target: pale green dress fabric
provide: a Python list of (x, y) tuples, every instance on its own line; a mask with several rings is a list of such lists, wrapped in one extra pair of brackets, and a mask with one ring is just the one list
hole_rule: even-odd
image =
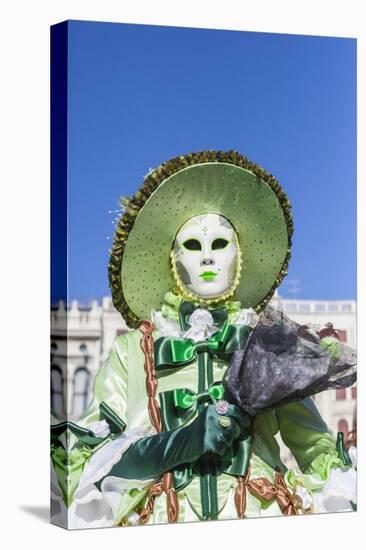
[[(256, 421), (256, 432), (251, 463), (251, 478), (265, 477), (274, 482), (274, 467), (279, 467), (284, 474), (289, 488), (295, 488), (297, 481), (314, 494), (322, 489), (328, 480), (331, 469), (343, 466), (336, 450), (335, 437), (329, 433), (312, 400), (308, 399), (283, 406), (276, 410), (259, 414)], [(145, 386), (144, 358), (140, 346), (141, 333), (137, 329), (117, 338), (106, 362), (99, 371), (95, 379), (94, 398), (79, 423), (84, 426), (99, 420), (99, 404), (106, 402), (126, 424), (126, 430), (118, 439), (126, 441), (126, 446), (144, 435), (153, 433), (149, 419)], [(114, 514), (104, 524), (112, 525), (134, 523), (136, 519), (135, 509), (141, 506), (153, 481), (119, 480), (106, 477), (101, 486), (108, 500), (108, 487), (114, 483), (122, 489), (118, 495), (115, 488), (110, 494), (114, 497), (109, 499)], [(158, 373), (158, 393), (180, 387), (197, 391), (197, 363), (193, 362), (187, 366)], [(199, 479), (197, 476), (186, 488), (178, 492), (179, 506), (179, 522), (202, 520)], [(227, 474), (221, 474), (217, 481), (219, 512), (219, 519), (235, 519), (237, 515), (234, 503), (234, 495), (237, 483), (236, 478)], [(246, 513), (247, 517), (282, 515), (276, 502), (266, 503), (248, 493)], [(278, 432), (293, 453), (302, 471), (286, 470), (280, 459), (280, 451), (275, 436)], [(156, 497), (154, 509), (147, 523), (167, 523), (166, 495)], [(213, 360), (214, 381), (221, 381), (227, 366), (223, 361)], [(108, 455), (108, 446), (118, 446), (118, 442), (107, 440), (104, 446), (96, 452)], [(120, 459), (122, 445), (111, 458), (109, 468)], [(75, 491), (75, 502), (82, 502), (81, 494)], [(81, 480), (89, 473), (90, 468), (85, 467)], [(104, 467), (103, 476), (108, 475)], [(159, 333), (155, 332), (154, 337), (159, 337)]]

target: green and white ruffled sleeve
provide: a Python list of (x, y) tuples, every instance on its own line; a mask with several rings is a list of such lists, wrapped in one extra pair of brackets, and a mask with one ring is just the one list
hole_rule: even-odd
[[(73, 481), (73, 491), (68, 496), (68, 528), (75, 528), (109, 526), (115, 525), (123, 517), (131, 516), (132, 523), (134, 515), (133, 511), (137, 504), (143, 499), (154, 480), (126, 480), (108, 475), (113, 466), (118, 462), (128, 447), (139, 439), (155, 434), (155, 430), (141, 418), (141, 425), (136, 425), (136, 419), (132, 419), (132, 427), (129, 427), (130, 421), (128, 407), (128, 382), (127, 353), (128, 341), (124, 335), (116, 339), (108, 359), (101, 367), (96, 376), (92, 401), (78, 422), (76, 426), (96, 436), (97, 445), (85, 445), (81, 446), (88, 449), (78, 473), (78, 482)], [(74, 448), (67, 450), (69, 458), (80, 446), (80, 442), (74, 434)], [(100, 490), (96, 487), (101, 480)]]
[(293, 489), (300, 484), (313, 494), (314, 512), (352, 510), (356, 499), (356, 472), (354, 466), (346, 465), (343, 460), (337, 448), (337, 442), (322, 418), (313, 400), (309, 398), (301, 401), (296, 401), (279, 407), (276, 411), (281, 437), (286, 446), (290, 449), (296, 460), (302, 473), (298, 473), (290, 469), (285, 476), (287, 484)]

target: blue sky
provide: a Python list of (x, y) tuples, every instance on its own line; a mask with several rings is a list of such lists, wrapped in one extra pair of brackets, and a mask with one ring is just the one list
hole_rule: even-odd
[(292, 203), (295, 226), (293, 253), (288, 276), (279, 288), (282, 296), (291, 297), (292, 280), (299, 281), (298, 297), (317, 299), (352, 299), (356, 297), (356, 41), (352, 39), (303, 36), (71, 21), (69, 25), (68, 126), (69, 222), (69, 298), (90, 299), (109, 294), (107, 273), (108, 251), (113, 233), (113, 216), (107, 212), (117, 208), (120, 195), (132, 195), (149, 169), (176, 155), (203, 149), (236, 149), (275, 175), (284, 187)]

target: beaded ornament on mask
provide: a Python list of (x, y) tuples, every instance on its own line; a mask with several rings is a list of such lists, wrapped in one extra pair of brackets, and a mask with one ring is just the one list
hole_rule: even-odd
[(224, 217), (215, 213), (193, 216), (181, 227), (176, 236), (171, 254), (171, 264), (176, 292), (186, 300), (208, 305), (215, 304), (226, 300), (233, 296), (239, 283), (242, 265), (242, 259), (237, 234), (230, 222)]

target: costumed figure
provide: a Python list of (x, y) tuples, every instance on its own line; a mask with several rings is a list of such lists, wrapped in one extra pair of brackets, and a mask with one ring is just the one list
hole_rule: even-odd
[[(311, 396), (322, 390), (349, 386), (355, 382), (355, 352), (337, 340), (336, 334), (319, 334), (310, 328), (298, 325), (267, 303), (287, 272), (293, 228), (289, 201), (277, 180), (261, 168), (236, 152), (204, 151), (174, 158), (148, 173), (136, 194), (128, 201), (116, 229), (109, 266), (109, 280), (114, 304), (132, 330), (116, 338), (107, 361), (101, 367), (95, 379), (93, 400), (78, 423), (66, 422), (52, 426), (53, 520), (67, 514), (69, 528), (194, 521), (353, 510), (355, 506), (355, 448), (346, 449), (341, 433), (335, 438), (322, 419)], [(281, 462), (277, 433), (291, 451), (299, 468), (289, 469)]]

